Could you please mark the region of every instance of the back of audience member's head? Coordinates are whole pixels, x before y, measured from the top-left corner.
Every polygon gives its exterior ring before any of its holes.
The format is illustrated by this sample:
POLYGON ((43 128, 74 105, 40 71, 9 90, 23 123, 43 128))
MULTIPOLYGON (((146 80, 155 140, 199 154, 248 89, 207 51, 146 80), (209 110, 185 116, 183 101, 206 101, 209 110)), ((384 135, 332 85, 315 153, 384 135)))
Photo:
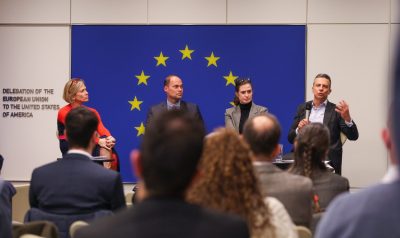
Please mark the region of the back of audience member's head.
POLYGON ((4 159, 2 155, 0 153, 0 172, 1 172, 3 165, 4 159))
POLYGON ((249 144, 251 149, 255 155, 271 156, 274 151, 278 145, 281 133, 281 128, 279 123, 275 116, 271 114, 267 114, 265 115, 260 115, 248 120, 245 124, 243 132, 243 136, 249 144))
POLYGON ((270 213, 264 202, 258 185, 258 181, 253 171, 250 147, 239 136, 235 131, 226 128, 222 128, 206 137, 205 144, 200 165, 200 175, 198 179, 189 191, 187 195, 188 201, 194 203, 216 210, 239 215, 247 220, 252 234, 263 231, 270 226, 270 213))
POLYGON ((295 148, 294 152, 295 160, 293 166, 289 171, 298 174, 308 177, 312 178, 313 171, 318 169, 322 170, 326 170, 326 167, 324 161, 326 159, 329 149, 330 141, 330 137, 328 128, 324 125, 320 123, 312 123, 305 126, 301 129, 296 137, 295 144, 295 148))
POLYGON ((99 121, 95 113, 85 107, 78 107, 73 109, 67 114, 66 121, 66 134, 67 138, 70 148, 88 148, 91 139, 97 128, 99 121))
POLYGON ((149 196, 162 197, 183 197, 186 190, 197 171, 197 167, 202 151, 205 132, 202 123, 188 114, 182 111, 172 110, 164 113, 157 117, 154 122, 146 128, 146 132, 141 145, 141 149, 140 164, 142 172, 142 178, 149 196))

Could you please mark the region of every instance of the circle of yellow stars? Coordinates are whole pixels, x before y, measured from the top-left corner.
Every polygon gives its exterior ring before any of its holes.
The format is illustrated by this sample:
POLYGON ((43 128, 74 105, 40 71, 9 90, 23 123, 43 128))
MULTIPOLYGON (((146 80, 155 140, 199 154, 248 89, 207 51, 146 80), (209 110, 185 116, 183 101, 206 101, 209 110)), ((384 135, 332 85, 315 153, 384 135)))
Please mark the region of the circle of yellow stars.
MULTIPOLYGON (((192 54, 196 51, 189 48, 190 47, 186 44, 184 49, 180 49, 179 51, 182 55, 181 60, 192 60, 192 54)), ((156 61, 156 67, 162 66, 167 67, 167 60, 171 57, 165 56, 161 50, 159 55, 153 57, 156 61)), ((148 81, 151 76, 146 74, 144 70, 142 69, 140 74, 134 76, 138 79, 137 84, 138 86, 143 85, 148 85, 148 81)), ((212 50, 210 56, 203 57, 207 62, 207 67, 213 66, 218 67, 217 63, 220 57, 216 56, 212 50)), ((133 100, 128 102, 131 106, 130 111, 136 110, 140 111, 141 109, 140 107, 143 102, 138 99, 137 96, 134 96, 133 100)), ((232 71, 230 70, 228 75, 222 77, 226 80, 226 86, 232 85, 235 86, 235 80, 239 77, 234 75, 232 71)), ((137 131, 137 137, 145 134, 145 127, 142 121, 139 126, 134 127, 137 131)), ((232 105, 233 105, 233 102, 228 102, 232 105)))

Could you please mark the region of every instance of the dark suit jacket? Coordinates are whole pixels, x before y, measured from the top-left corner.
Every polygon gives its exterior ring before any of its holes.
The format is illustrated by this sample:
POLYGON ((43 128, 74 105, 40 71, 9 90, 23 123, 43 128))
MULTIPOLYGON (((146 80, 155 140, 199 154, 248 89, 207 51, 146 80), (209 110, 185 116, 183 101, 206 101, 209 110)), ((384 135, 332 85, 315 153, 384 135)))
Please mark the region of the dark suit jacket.
POLYGON ((308 178, 302 176, 289 173, 280 169, 271 163, 264 163, 262 164, 254 165, 255 172, 260 182, 260 186, 263 196, 269 196, 277 198, 285 207, 295 224, 303 226, 310 227, 312 213, 312 209, 311 205, 313 193, 313 182, 308 178))
MULTIPOLYGON (((330 143, 331 141, 330 149, 328 157, 331 162, 333 167, 338 174, 341 174, 342 154, 342 145, 340 137, 340 133, 342 132, 346 135, 349 140, 357 140, 359 135, 357 127, 354 121, 352 126, 348 127, 345 123, 343 118, 335 110, 336 105, 328 101, 326 107, 323 122, 324 125, 327 126, 330 132, 330 143)), ((290 130, 288 136, 289 143, 293 143, 296 136, 296 129, 300 121, 305 118, 305 108, 307 103, 311 103, 313 101, 309 101, 302 104, 298 107, 297 112, 290 130)))
POLYGON ((3 238, 11 238, 12 236, 11 230, 12 218, 12 197, 15 195, 16 191, 14 187, 10 182, 0 179, 0 237, 3 238))
POLYGON ((50 213, 63 214, 76 214, 89 213, 101 210, 116 210, 126 206, 120 175, 114 171, 108 170, 90 160, 87 156, 80 154, 66 154, 61 160, 47 164, 34 170, 32 174, 29 196, 30 206, 50 213))
MULTIPOLYGON (((164 112, 168 110, 167 102, 165 101, 153 106, 149 109, 149 110, 147 114, 146 125, 147 126, 157 117, 164 112)), ((180 104, 180 110, 182 110, 188 112, 189 114, 195 118, 198 118, 203 124, 203 119, 199 108, 196 104, 183 101, 181 101, 180 104)))
POLYGON ((241 219, 235 216, 215 213, 195 205, 185 203, 184 201, 171 199, 160 199, 150 198, 139 203, 129 210, 122 212, 112 217, 96 222, 89 226, 78 230, 75 237, 78 238, 110 238, 123 238, 127 237, 144 238, 157 238, 162 237, 185 238, 218 238, 227 237, 232 238, 249 237, 249 232, 246 223, 241 219))

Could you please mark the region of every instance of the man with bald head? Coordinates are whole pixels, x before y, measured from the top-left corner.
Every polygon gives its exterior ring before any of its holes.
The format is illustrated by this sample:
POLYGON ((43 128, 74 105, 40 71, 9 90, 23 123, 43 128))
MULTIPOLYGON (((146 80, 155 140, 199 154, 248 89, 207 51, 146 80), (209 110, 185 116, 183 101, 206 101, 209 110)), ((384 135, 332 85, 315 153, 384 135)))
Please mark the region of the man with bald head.
POLYGON ((264 196, 271 196, 276 198, 282 202, 295 224, 310 227, 312 212, 311 204, 312 200, 312 181, 308 178, 292 174, 282 170, 271 163, 280 150, 279 141, 281 133, 280 125, 276 117, 271 114, 267 114, 254 117, 246 122, 243 132, 244 139, 248 142, 255 156, 253 163, 255 170, 260 182, 260 186, 264 196))

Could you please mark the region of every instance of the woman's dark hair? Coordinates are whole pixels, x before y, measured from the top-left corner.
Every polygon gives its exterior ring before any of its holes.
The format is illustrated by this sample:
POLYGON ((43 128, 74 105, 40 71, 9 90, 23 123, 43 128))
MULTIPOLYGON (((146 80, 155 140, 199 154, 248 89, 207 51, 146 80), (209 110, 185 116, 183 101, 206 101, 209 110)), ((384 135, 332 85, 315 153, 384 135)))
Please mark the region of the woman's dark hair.
POLYGON ((236 95, 237 92, 239 92, 239 88, 243 85, 248 84, 250 84, 252 88, 252 84, 250 78, 240 77, 235 80, 235 95, 233 101, 233 102, 235 105, 239 105, 239 99, 236 95))
POLYGON ((329 131, 327 127, 320 123, 311 123, 311 124, 304 126, 299 132, 296 138, 295 143, 295 152, 294 150, 295 160, 293 166, 290 170, 291 172, 305 176, 311 178, 314 170, 319 169, 325 170, 326 168, 324 161, 326 158, 330 143, 330 136, 329 131))

